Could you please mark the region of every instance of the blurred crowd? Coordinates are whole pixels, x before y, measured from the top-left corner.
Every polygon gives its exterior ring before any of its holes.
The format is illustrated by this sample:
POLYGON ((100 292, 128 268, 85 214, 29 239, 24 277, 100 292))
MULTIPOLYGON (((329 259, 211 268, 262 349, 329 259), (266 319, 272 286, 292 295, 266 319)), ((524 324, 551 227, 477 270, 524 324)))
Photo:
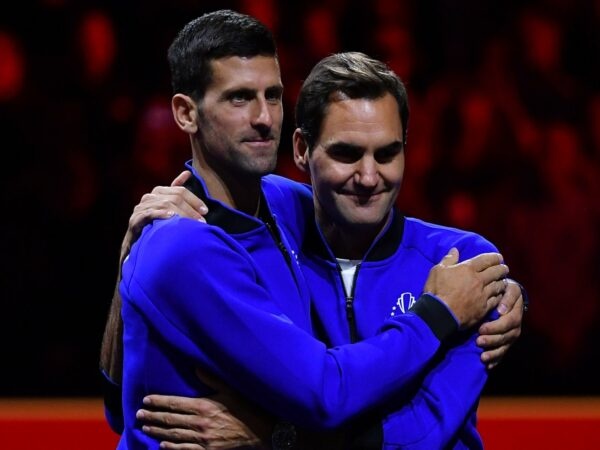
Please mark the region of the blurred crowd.
POLYGON ((3 367, 0 395, 99 395, 98 348, 115 280, 120 242, 133 206, 153 185, 170 183, 190 154, 186 137, 174 127, 170 109, 170 90, 166 50, 178 30, 191 19, 211 9, 230 8, 256 16, 273 30, 277 40, 284 84, 285 123, 277 172, 301 180, 291 161, 293 106, 301 82, 316 61, 336 51, 359 50, 388 63, 407 84, 411 109, 405 178, 398 206, 408 215, 479 232, 499 247, 515 278, 526 286, 532 303, 520 340, 491 378, 486 392, 493 395, 538 394, 600 394, 600 143, 600 1, 591 0, 490 1, 412 0, 308 0, 293 2, 270 0, 207 1, 109 1, 39 0, 5 5, 0 20, 0 143, 3 150, 2 179, 3 234, 1 242, 3 367))

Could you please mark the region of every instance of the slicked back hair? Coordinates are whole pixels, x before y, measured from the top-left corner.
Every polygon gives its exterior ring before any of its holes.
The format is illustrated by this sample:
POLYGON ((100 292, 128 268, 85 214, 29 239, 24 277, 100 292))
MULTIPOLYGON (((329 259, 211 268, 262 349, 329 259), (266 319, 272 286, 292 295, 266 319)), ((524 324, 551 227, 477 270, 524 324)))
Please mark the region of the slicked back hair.
POLYGON ((296 127, 300 128, 310 151, 317 141, 328 105, 334 101, 346 99, 379 99, 389 92, 396 99, 403 129, 403 143, 406 144, 406 140, 409 115, 408 101, 405 86, 397 75, 384 63, 359 52, 347 52, 332 55, 321 60, 312 70, 302 85, 297 101, 295 113, 296 127))

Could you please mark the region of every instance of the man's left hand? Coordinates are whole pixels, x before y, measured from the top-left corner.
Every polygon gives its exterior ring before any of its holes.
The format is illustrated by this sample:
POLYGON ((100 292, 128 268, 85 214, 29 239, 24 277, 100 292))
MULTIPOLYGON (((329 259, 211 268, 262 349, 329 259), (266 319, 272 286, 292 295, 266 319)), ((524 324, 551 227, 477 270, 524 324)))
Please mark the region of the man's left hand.
POLYGON ((520 336, 524 309, 524 302, 522 293, 519 284, 514 281, 509 279, 505 292, 497 308, 500 317, 496 320, 484 323, 479 329, 480 336, 477 339, 477 344, 484 349, 481 359, 486 365, 489 370, 498 365, 507 352, 510 347, 520 336))

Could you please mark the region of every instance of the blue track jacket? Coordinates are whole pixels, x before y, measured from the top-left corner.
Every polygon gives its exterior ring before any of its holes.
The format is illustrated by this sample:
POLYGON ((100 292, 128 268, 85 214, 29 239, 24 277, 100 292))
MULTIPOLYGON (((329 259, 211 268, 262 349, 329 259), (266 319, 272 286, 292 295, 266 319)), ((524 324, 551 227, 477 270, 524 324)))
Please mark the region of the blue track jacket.
MULTIPOLYGON (((303 217, 310 217, 313 202, 310 187, 296 184, 292 188, 298 201, 284 204, 273 203, 273 210, 279 212, 282 223, 295 225, 285 230, 293 245, 297 245, 303 272, 313 295, 313 308, 317 318, 315 329, 323 340, 334 347, 375 336, 385 320, 404 314, 416 305, 430 270, 453 246, 459 249, 461 261, 486 252, 498 251, 492 244, 477 234, 432 224, 412 218, 405 218, 394 210, 389 223, 371 246, 355 273, 353 291, 347 295, 342 280, 340 267, 313 220, 307 220, 304 227, 298 225, 303 217)), ((487 371, 480 359, 481 349, 474 343, 478 333, 460 333, 446 344, 424 374, 405 387, 402 407, 386 417, 383 425, 385 449, 403 449, 482 448, 481 440, 476 428, 476 410, 479 398, 487 378, 487 371)), ((416 352, 416 342, 406 342, 416 352)), ((388 358, 396 358, 392 352, 388 358)))
MULTIPOLYGON (((146 227, 124 263, 120 291, 123 300, 124 348, 123 404, 124 430, 119 449, 158 448, 158 442, 146 436, 135 416, 144 396, 150 394, 168 394, 195 397, 211 393, 195 376, 196 366, 211 371, 244 395, 277 416, 302 426, 320 429, 333 428, 375 407, 389 409, 407 399, 407 386, 420 380, 425 370, 437 361, 443 345, 456 329, 456 322, 447 308, 437 299, 425 294, 407 314, 379 315, 377 324, 371 321, 377 314, 365 316, 365 341, 330 348, 314 337, 311 320, 311 295, 300 267, 299 246, 278 227, 278 204, 283 215, 289 218, 286 229, 304 230, 294 205, 302 203, 294 183, 271 175, 263 180, 265 222, 231 209, 206 196, 206 190, 199 178, 195 178, 196 191, 209 206, 208 224, 178 217, 156 221, 146 227)), ((329 314, 321 305, 338 297, 331 286, 328 291, 311 290, 323 299, 314 303, 319 314, 329 314)), ((342 331, 336 326, 331 331, 331 340, 342 331)), ((310 270, 305 274, 312 280, 314 273, 310 270)), ((419 294, 416 281, 412 292, 419 294)), ((439 252, 441 258, 450 245, 439 252)))

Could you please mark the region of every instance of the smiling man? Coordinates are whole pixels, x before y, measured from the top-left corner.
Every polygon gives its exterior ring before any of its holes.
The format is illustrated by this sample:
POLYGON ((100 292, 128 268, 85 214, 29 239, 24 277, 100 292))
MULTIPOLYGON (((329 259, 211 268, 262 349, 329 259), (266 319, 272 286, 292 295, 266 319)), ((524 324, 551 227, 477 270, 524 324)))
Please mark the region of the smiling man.
MULTIPOLYGON (((429 272, 443 254, 455 246, 465 258, 496 250, 492 244, 474 233, 428 223, 404 216, 394 207, 404 176, 406 133, 409 115, 407 94, 401 81, 385 64, 360 53, 342 53, 325 58, 314 67, 301 88, 296 108, 296 128, 293 138, 295 163, 310 175, 315 219, 308 222, 304 236, 291 234, 301 241, 300 262, 312 292, 315 311, 323 328, 324 340, 333 347, 359 341, 376 334, 382 319, 397 316, 420 307, 418 299, 429 272)), ((446 343, 428 369, 406 385, 400 405, 383 420, 383 448, 481 448, 482 444, 475 425, 478 400, 487 377, 476 343, 477 330, 466 330, 446 343)), ((306 192, 303 199, 304 207, 312 201, 306 192)))
MULTIPOLYGON (((448 239, 435 248, 425 278, 417 277, 419 299, 408 313, 378 318, 377 329, 361 342, 330 348, 315 338, 310 312, 311 295, 295 255, 299 255, 303 233, 310 228, 305 211, 313 203, 309 190, 280 177, 262 177, 273 169, 282 119, 281 91, 278 62, 270 33, 254 19, 227 10, 197 18, 182 30, 170 48, 169 57, 173 78, 173 113, 178 127, 189 135, 193 158, 189 168, 195 174, 188 186, 210 207, 205 223, 180 217, 157 221, 146 227, 124 264, 120 292, 123 298, 124 346, 123 399, 124 431, 119 448, 158 448, 158 441, 145 434, 135 415, 146 395, 157 393, 202 397, 212 392, 196 378, 196 367, 210 371, 276 416, 306 427, 333 428, 375 409, 382 413, 406 405, 398 399, 413 397, 412 387, 421 383, 452 341, 462 336, 457 330, 469 330, 496 306, 505 288, 506 267, 487 242, 471 234, 464 249, 473 254, 491 251, 456 265, 457 253, 451 249, 455 241, 448 239), (274 211, 285 221, 278 226, 274 211)), ((399 185, 365 181, 347 184, 333 203, 349 202, 365 208, 367 220, 349 216, 363 232, 372 231, 371 241, 397 222, 389 213, 399 185)), ((355 164, 370 163, 364 156, 378 158, 380 164, 396 162, 403 152, 396 139, 372 148, 359 143, 341 143, 339 157, 355 164)), ((473 407, 472 394, 457 405, 464 417, 473 407)), ((323 220, 324 229, 330 224, 332 240, 337 232, 336 220, 323 220)), ((476 350, 478 384, 484 370, 476 350)), ((443 402, 454 405, 454 397, 448 396, 443 402)), ((297 158, 302 163, 299 136, 297 158)), ((343 179, 331 176, 331 182, 337 184, 343 179)), ((435 415, 439 406, 427 407, 435 415)))
MULTIPOLYGON (((271 204, 291 241, 292 250, 297 254, 312 293, 316 327, 322 340, 333 348, 375 336, 383 319, 401 315, 426 305, 417 301, 431 269, 449 248, 457 247, 464 258, 496 249, 477 234, 432 224, 401 215, 394 207, 403 178, 408 104, 404 87, 396 75, 382 63, 359 53, 344 53, 325 58, 314 68, 301 89, 296 110, 297 127, 293 139, 295 161, 299 168, 310 174, 312 189, 296 184, 285 187, 290 191, 283 201, 276 199, 271 204)), ((407 381, 393 412, 363 416, 342 432, 347 436, 361 436, 360 448, 481 448, 482 444, 475 426, 477 404, 487 376, 475 341, 477 333, 471 330, 457 335, 446 343, 424 371, 407 381)), ((209 410, 213 406, 200 400, 152 396, 154 406, 171 409, 178 414, 144 411, 145 422, 154 425, 147 430, 154 435, 168 440, 182 439, 209 447, 216 443, 208 436, 225 422, 194 418, 195 411, 209 410), (202 434, 196 431, 200 423, 206 428, 202 434)), ((228 422, 229 432, 239 437, 245 433, 228 422)), ((349 439, 337 444, 342 448, 353 448, 357 443, 349 439)), ((324 448, 333 448, 329 440, 324 448)), ((317 448, 315 442, 305 448, 317 448)))
POLYGON ((312 174, 318 174, 311 177, 314 198, 315 212, 321 230, 338 257, 354 259, 361 259, 389 219, 389 213, 397 198, 401 186, 404 169, 404 134, 398 111, 399 107, 396 99, 389 93, 377 99, 362 98, 358 99, 347 98, 344 94, 337 92, 332 94, 316 141, 309 145, 309 132, 298 129, 294 134, 295 159, 300 168, 312 174))

